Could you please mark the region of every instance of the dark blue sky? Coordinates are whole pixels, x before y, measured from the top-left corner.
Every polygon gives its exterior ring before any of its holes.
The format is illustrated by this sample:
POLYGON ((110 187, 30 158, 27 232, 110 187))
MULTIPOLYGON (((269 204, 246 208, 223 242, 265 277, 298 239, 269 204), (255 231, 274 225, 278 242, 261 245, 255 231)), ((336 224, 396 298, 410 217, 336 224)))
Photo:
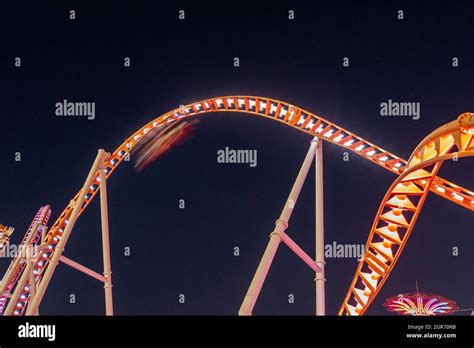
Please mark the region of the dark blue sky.
MULTIPOLYGON (((473 111, 472 1, 369 2, 361 3, 336 2, 309 7, 299 4, 261 6, 252 2, 194 6, 179 1, 164 5, 141 2, 87 4, 76 2, 20 7, 2 6, 0 11, 1 47, 0 53, 1 131, 0 161, 2 169, 0 223, 16 226, 13 242, 19 241, 40 205, 52 205, 51 224, 84 182, 98 147, 112 151, 127 137, 150 120, 182 104, 220 95, 259 95, 287 101, 311 111, 406 159, 424 136, 466 111, 473 111), (54 104, 62 99, 96 102, 96 119, 56 117, 54 104), (421 102, 421 119, 380 117, 380 103, 389 100, 421 102), (131 68, 123 68, 123 57, 131 57, 131 68), (287 10, 295 9, 295 20, 287 20, 287 10), (342 57, 350 57, 350 67, 342 68, 342 57), (186 10, 186 20, 178 21, 179 9, 186 10), (14 57, 21 57, 22 68, 14 68, 14 57), (14 152, 22 152, 22 162, 14 162, 14 152), (69 9, 76 10, 76 20, 68 20, 69 9), (398 9, 404 10, 405 20, 397 20, 398 9), (233 67, 233 57, 240 57, 240 68, 233 67), (452 57, 459 57, 459 67, 452 68, 452 57)), ((311 137, 271 121, 239 114, 212 114, 203 116, 192 139, 137 174, 130 163, 123 163, 108 182, 115 313, 125 314, 236 314, 307 150, 311 137), (216 153, 226 147, 258 150, 258 166, 218 164, 216 153), (178 199, 186 200, 186 210, 178 209, 178 199), (186 294, 186 304, 178 304, 179 293, 186 294), (131 247, 131 257, 122 255, 126 246, 131 247), (233 247, 240 247, 240 257, 233 256, 233 247)), ((367 314, 386 314, 382 300, 402 292, 413 292, 418 279, 421 291, 454 298, 461 308, 472 307, 472 250, 474 218, 472 213, 431 193, 400 261, 367 314), (452 256, 452 247, 459 247, 459 257, 452 256)), ((379 204, 395 175, 354 155, 344 163, 342 150, 328 143, 325 147, 325 225, 327 242, 364 244, 379 204)), ((282 244, 253 313, 258 314, 314 314, 313 272, 282 244), (287 302, 289 293, 296 295, 294 305, 287 302)), ((57 268, 40 310, 42 314, 103 314, 103 289, 99 283, 62 264, 57 268), (76 294, 76 305, 68 302, 70 293, 76 294)), ((99 207, 97 199, 80 218, 66 247, 65 255, 98 271, 102 270, 99 207)), ((314 176, 311 172, 286 232, 313 256, 314 252, 314 176)), ((357 266, 355 259, 327 259, 327 313, 336 315, 357 266)), ((439 175, 473 190, 473 162, 466 159, 443 165, 439 175)), ((1 260, 2 271, 8 264, 1 260)))

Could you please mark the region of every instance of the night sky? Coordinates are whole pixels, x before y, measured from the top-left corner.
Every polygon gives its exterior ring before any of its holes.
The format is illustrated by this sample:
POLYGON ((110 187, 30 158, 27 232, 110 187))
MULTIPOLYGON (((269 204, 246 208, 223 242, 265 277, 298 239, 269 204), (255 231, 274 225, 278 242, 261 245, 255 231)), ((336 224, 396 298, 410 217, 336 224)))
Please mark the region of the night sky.
MULTIPOLYGON (((0 223, 16 227, 12 243, 19 243, 40 205, 52 205, 51 225, 83 184, 99 147, 111 152, 128 136, 154 118, 181 105, 220 95, 257 95, 283 100, 311 111, 404 158, 408 158, 417 144, 435 128, 456 118, 461 112, 474 111, 473 98, 474 57, 472 13, 473 1, 393 1, 357 3, 333 2, 308 7, 294 2, 264 7, 253 2, 234 2, 197 6, 178 1, 166 5, 141 2, 86 4, 78 2, 0 8, 1 47, 0 52, 1 144, 0 223), (421 103, 421 118, 380 116, 380 103, 389 99, 421 103), (96 118, 55 116, 55 103, 63 100, 96 102, 96 118), (342 67, 343 57, 350 58, 350 67, 342 67), (288 10, 295 10, 295 20, 288 20, 288 10), (131 57, 131 67, 124 67, 124 57, 131 57), (185 10, 185 21, 177 18, 180 9, 185 10), (76 10, 76 19, 69 20, 69 10, 76 10), (404 20, 396 19, 399 10, 404 10, 404 20), (459 58, 459 67, 452 66, 453 56, 459 58), (15 67, 15 57, 21 57, 21 67, 15 67), (15 152, 21 152, 21 162, 15 162, 15 152), (240 67, 234 67, 234 57, 240 58, 240 67)), ((307 150, 311 137, 281 124, 257 117, 232 113, 204 114, 192 138, 137 174, 131 162, 124 162, 108 181, 115 314, 236 315, 307 150), (255 149, 258 153, 258 166, 217 163, 217 151, 226 147, 233 149, 255 149), (186 304, 178 303, 178 294, 185 294, 186 304), (179 199, 185 199, 186 209, 179 209, 179 199), (125 247, 131 248, 131 256, 124 256, 125 247), (240 256, 234 256, 234 247, 240 247, 240 256)), ((473 307, 473 213, 430 193, 410 239, 394 271, 367 314, 389 314, 382 305, 385 298, 414 290, 417 279, 421 291, 453 298, 461 308, 473 307), (453 256, 453 247, 459 247, 459 256, 453 256)), ((326 243, 365 244, 378 206, 395 175, 351 153, 349 162, 343 161, 343 149, 331 144, 324 145, 326 243)), ((253 313, 260 315, 312 315, 315 307, 314 273, 282 243, 253 313), (295 303, 288 303, 288 294, 295 296, 295 303)), ((103 289, 100 283, 62 264, 57 268, 40 308, 40 314, 104 314, 103 289), (76 295, 76 304, 69 303, 70 293, 76 295)), ((97 197, 75 226, 64 255, 102 273, 99 201, 97 197)), ((314 255, 314 172, 312 168, 286 232, 310 254, 314 255)), ((327 259, 326 270, 327 314, 336 315, 357 267, 356 258, 327 259)), ((470 158, 443 165, 439 175, 472 190, 474 164, 470 158)), ((10 261, 4 258, 0 263, 2 274, 10 261)))

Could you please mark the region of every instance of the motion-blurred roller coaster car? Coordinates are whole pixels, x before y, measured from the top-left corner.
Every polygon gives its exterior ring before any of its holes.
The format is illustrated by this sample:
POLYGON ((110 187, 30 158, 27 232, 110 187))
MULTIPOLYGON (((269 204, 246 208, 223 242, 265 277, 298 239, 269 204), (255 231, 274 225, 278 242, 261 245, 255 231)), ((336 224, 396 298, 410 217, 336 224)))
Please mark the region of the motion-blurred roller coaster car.
POLYGON ((184 140, 188 139, 196 127, 195 126, 199 121, 195 119, 190 121, 181 121, 177 123, 168 124, 149 132, 143 140, 141 144, 132 151, 132 154, 135 158, 135 168, 139 173, 147 167, 159 157, 173 148, 181 144, 184 140))

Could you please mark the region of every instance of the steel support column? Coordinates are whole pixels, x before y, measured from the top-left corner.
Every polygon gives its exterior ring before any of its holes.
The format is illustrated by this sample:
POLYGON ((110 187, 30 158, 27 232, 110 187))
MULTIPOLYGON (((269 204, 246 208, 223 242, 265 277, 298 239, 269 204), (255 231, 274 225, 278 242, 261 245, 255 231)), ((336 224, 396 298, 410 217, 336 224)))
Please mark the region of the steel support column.
POLYGON ((314 158, 319 139, 315 137, 311 142, 309 149, 287 200, 279 218, 276 222, 274 231, 270 235, 270 240, 260 262, 243 302, 239 311, 239 315, 251 315, 268 272, 279 245, 282 240, 284 231, 288 228, 288 223, 306 177, 314 158))

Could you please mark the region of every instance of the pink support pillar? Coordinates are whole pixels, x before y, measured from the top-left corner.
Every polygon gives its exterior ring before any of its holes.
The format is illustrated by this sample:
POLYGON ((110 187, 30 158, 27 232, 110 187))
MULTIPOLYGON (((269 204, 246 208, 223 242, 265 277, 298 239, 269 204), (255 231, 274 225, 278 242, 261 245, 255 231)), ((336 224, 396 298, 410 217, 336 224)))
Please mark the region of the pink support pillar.
POLYGON ((106 282, 106 278, 102 275, 72 260, 68 258, 63 255, 62 254, 58 260, 69 266, 75 269, 100 281, 105 283, 106 282))
POLYGON ((283 236, 282 240, 293 252, 311 268, 316 272, 321 272, 321 269, 310 256, 285 233, 283 231, 283 236))

